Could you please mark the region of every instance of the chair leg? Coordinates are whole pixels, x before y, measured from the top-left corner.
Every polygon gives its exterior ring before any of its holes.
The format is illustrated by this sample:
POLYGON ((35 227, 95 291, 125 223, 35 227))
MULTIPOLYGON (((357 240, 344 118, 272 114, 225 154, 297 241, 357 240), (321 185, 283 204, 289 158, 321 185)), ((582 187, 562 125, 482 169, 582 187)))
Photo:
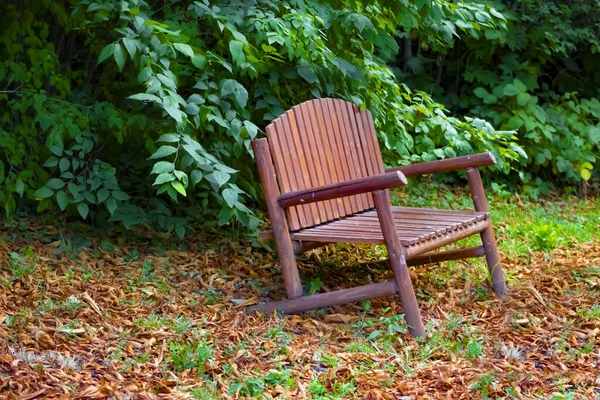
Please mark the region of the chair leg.
MULTIPOLYGON (((480 234, 483 246, 485 251, 488 268, 492 283, 493 290, 498 297, 505 298, 508 294, 503 271, 500 262, 500 257, 492 225, 490 226, 480 234)), ((475 210, 483 212, 488 212, 488 204, 485 195, 480 174, 478 168, 467 168, 466 173, 475 210)))
POLYGON ((508 294, 503 271, 501 264, 500 256, 497 245, 494 232, 491 225, 480 234, 482 242, 485 252, 488 269, 492 284, 492 289, 497 296, 501 298, 506 298, 508 294))
POLYGON ((425 335, 425 331, 417 301, 412 284, 406 260, 405 252, 400 242, 387 196, 386 191, 380 190, 373 192, 373 197, 387 250, 389 259, 395 276, 395 280, 398 288, 398 296, 400 300, 411 335, 420 337, 425 335))

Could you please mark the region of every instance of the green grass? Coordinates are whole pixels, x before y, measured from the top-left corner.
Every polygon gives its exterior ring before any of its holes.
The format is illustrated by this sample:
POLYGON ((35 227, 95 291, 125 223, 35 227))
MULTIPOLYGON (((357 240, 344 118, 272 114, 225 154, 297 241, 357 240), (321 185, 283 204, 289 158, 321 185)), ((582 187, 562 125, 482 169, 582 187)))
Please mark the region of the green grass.
MULTIPOLYGON (((592 241, 599 237, 598 230, 600 223, 600 198, 588 200, 581 199, 571 196, 556 197, 549 200, 536 200, 520 198, 513 194, 499 190, 497 192, 487 187, 486 192, 500 251, 504 256, 511 258, 529 259, 531 250, 550 251, 560 245, 570 245, 592 241)), ((411 179, 409 185, 392 195, 393 204, 406 206, 449 209, 473 209, 473 205, 467 185, 462 191, 447 185, 420 181, 411 179)), ((478 245, 478 237, 472 237, 460 242, 461 245, 478 245)))

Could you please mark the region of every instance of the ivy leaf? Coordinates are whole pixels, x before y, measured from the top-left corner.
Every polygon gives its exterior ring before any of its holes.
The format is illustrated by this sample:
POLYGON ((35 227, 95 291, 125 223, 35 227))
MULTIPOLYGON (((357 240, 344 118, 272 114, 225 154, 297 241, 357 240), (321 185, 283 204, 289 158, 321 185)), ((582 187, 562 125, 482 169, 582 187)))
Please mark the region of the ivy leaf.
POLYGON ((63 180, 56 178, 51 178, 46 184, 46 185, 48 188, 56 190, 61 189, 65 186, 65 184, 63 180))
POLYGON ((149 159, 153 159, 162 158, 172 154, 176 152, 177 150, 176 148, 171 146, 165 145, 163 145, 153 154, 149 157, 149 159))
POLYGON ((77 208, 78 212, 83 219, 86 219, 88 215, 89 211, 89 208, 86 202, 80 202, 77 206, 77 208))
POLYGON ((114 43, 111 43, 103 48, 98 58, 98 64, 102 63, 105 60, 112 55, 113 55, 114 51, 114 43))
POLYGON ((34 195, 37 198, 47 198, 51 197, 54 193, 55 192, 51 189, 47 187, 42 187, 35 192, 34 195))
POLYGON ((238 197, 238 196, 237 192, 230 188, 227 188, 223 190, 222 194, 223 198, 228 205, 229 207, 233 208, 237 201, 238 197))
POLYGON ((317 81, 318 77, 317 76, 312 70, 305 66, 299 66, 297 70, 298 74, 305 80, 309 83, 311 84, 317 81))
POLYGON ((67 195, 63 190, 59 190, 61 191, 57 192, 56 199, 61 211, 64 211, 67 207, 69 202, 68 199, 67 195))
POLYGON ((126 60, 126 55, 122 45, 118 43, 117 43, 114 48, 114 57, 116 62, 120 72, 123 68, 126 60))

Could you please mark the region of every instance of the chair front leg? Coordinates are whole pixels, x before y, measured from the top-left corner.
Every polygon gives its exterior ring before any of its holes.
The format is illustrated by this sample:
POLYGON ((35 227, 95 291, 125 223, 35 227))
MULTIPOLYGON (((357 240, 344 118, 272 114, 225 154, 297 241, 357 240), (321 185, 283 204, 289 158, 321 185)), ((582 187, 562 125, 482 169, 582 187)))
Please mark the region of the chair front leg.
POLYGON ((389 259, 394 273, 401 305, 404 311, 406 320, 409 326, 410 335, 420 337, 425 335, 425 331, 417 301, 412 284, 406 260, 406 253, 399 239, 386 190, 378 190, 373 192, 373 197, 385 244, 387 248, 389 259))
MULTIPOLYGON (((488 269, 491 279, 494 293, 501 298, 506 298, 508 294, 500 257, 492 224, 490 223, 489 227, 482 231, 480 235, 485 252, 488 269)), ((480 174, 478 168, 467 168, 466 173, 475 210, 481 212, 488 212, 488 204, 486 199, 480 174)))

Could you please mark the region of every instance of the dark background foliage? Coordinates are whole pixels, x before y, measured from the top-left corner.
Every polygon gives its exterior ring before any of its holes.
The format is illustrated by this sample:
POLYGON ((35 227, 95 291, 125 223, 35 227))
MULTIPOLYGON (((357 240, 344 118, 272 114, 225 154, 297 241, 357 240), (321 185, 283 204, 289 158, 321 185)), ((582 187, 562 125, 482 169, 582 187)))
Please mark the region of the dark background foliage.
POLYGON ((491 150, 500 161, 493 176, 536 197, 553 183, 562 187, 590 180, 597 171, 600 136, 600 2, 589 0, 569 2, 547 1, 347 1, 297 0, 275 1, 9 0, 0 37, 0 206, 6 214, 60 211, 71 217, 81 217, 102 226, 121 222, 126 227, 144 223, 182 236, 196 222, 206 226, 236 224, 252 229, 259 223, 254 211, 261 200, 249 143, 267 123, 292 105, 314 97, 338 97, 372 110, 386 164, 407 163, 491 150))

